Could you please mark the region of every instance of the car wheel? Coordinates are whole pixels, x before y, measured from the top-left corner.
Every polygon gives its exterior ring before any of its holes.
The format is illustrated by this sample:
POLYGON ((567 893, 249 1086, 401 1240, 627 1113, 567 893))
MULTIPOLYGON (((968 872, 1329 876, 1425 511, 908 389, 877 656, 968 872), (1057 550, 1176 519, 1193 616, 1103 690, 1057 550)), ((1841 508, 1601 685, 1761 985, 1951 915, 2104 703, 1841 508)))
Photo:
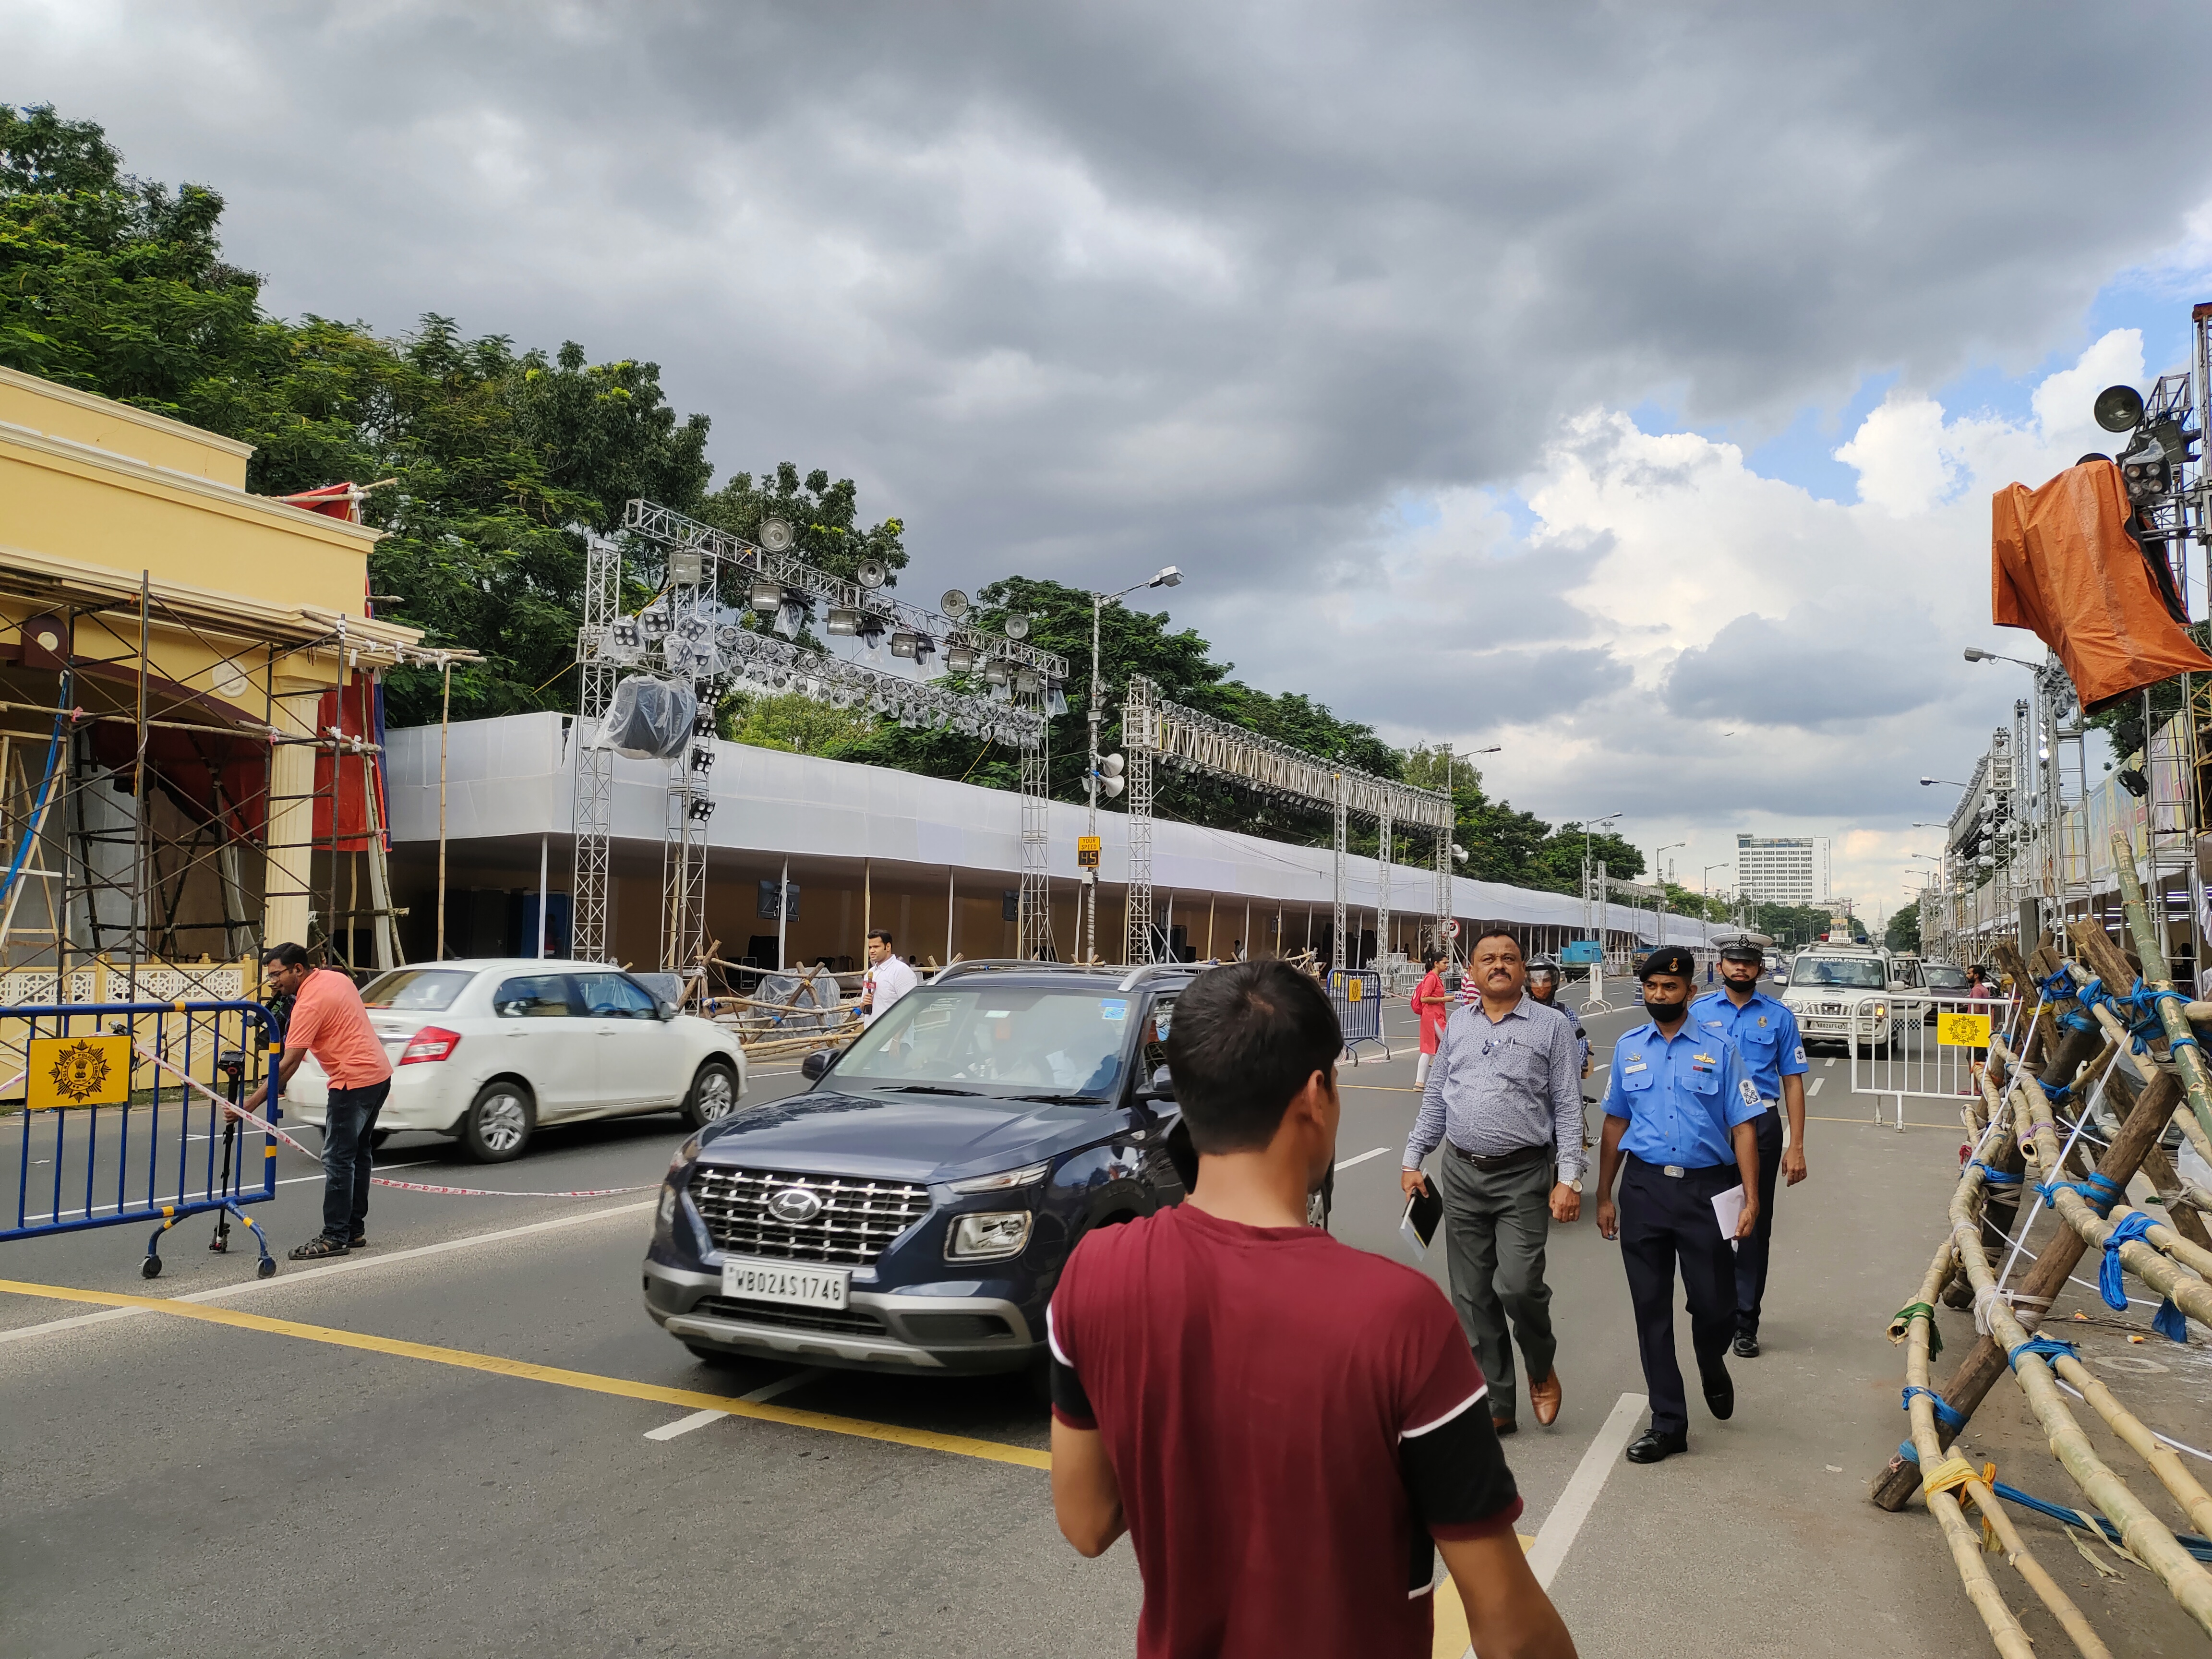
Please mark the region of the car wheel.
POLYGON ((696 1129, 727 1117, 738 1106, 739 1087, 735 1072, 724 1060, 712 1060, 701 1066, 683 1109, 686 1121, 696 1129))
POLYGON ((486 1163, 507 1161, 521 1154, 534 1127, 534 1105, 525 1086, 516 1081, 503 1079, 489 1082, 479 1091, 462 1119, 459 1139, 473 1160, 486 1163))

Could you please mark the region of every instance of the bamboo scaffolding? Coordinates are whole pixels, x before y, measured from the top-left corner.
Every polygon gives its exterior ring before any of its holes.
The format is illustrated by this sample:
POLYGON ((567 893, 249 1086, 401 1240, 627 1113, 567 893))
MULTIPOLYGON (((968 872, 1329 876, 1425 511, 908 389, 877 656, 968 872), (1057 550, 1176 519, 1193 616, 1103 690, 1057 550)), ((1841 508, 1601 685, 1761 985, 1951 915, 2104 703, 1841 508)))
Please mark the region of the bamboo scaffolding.
MULTIPOLYGON (((2151 921, 2144 895, 2135 869, 2133 852, 2124 834, 2114 833, 2112 842, 2115 868, 2121 887, 2124 913, 2143 969, 2143 984, 2154 992, 2173 992, 2162 938, 2151 921)), ((2180 1078, 2197 1121, 2208 1135, 2212 1135, 2212 1081, 2179 1000, 2168 994, 2156 998, 2160 1021, 2168 1040, 2172 1060, 2180 1078)))
MULTIPOLYGON (((1981 1534, 1966 1521, 1957 1491, 1926 1492, 1927 1507, 1938 1522, 1968 1598, 1984 1620, 2000 1654, 2013 1659, 2033 1654, 2033 1643, 2005 1602, 1986 1567, 1981 1534)), ((2008 1559, 2064 1627, 2085 1659, 2110 1659, 2110 1654, 2081 1613, 2032 1555, 1990 1490, 1978 1478, 1966 1481, 1965 1490, 1995 1528, 2008 1559)), ((1924 1395, 1907 1395, 1912 1439, 1923 1470, 1933 1473, 1944 1461, 1934 1410, 1924 1395)), ((1917 1311, 1907 1320, 1905 1376, 1908 1388, 1929 1387, 1928 1330, 1930 1314, 1917 1311)), ((1948 1237, 1937 1250, 1915 1302, 1928 1308, 1953 1271, 1956 1248, 1948 1237)))

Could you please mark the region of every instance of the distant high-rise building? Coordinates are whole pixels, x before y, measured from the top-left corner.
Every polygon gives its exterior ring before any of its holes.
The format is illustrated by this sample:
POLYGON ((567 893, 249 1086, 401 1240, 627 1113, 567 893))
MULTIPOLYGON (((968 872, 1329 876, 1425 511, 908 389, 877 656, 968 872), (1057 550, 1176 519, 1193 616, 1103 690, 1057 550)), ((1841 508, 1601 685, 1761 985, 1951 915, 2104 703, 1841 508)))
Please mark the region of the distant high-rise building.
POLYGON ((1752 902, 1799 906, 1813 905, 1824 898, 1826 884, 1820 844, 1814 838, 1774 838, 1741 834, 1737 836, 1738 862, 1737 890, 1740 895, 1752 902))

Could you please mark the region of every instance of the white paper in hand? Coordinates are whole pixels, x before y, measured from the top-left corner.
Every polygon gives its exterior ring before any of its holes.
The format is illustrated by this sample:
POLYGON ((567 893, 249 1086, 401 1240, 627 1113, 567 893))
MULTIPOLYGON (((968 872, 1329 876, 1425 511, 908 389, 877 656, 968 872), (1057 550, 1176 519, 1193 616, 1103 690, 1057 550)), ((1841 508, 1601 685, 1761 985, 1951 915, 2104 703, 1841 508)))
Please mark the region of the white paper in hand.
POLYGON ((1737 1249, 1736 1231, 1740 1223, 1746 1200, 1745 1188, 1740 1183, 1712 1197, 1711 1200, 1723 1237, 1729 1240, 1732 1249, 1737 1249))

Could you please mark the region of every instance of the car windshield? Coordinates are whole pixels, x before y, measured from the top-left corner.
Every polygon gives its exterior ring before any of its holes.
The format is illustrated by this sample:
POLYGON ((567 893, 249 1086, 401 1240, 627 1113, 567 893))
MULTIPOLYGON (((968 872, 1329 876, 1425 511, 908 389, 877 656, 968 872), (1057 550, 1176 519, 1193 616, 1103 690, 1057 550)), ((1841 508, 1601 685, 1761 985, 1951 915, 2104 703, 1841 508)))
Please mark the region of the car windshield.
POLYGON ((409 1012, 428 1012, 447 1010, 474 975, 474 970, 405 969, 382 975, 362 993, 365 1006, 409 1012))
POLYGON ((985 984, 918 989, 907 994, 857 1038, 836 1065, 836 1078, 848 1084, 895 1084, 922 1090, 939 1085, 949 1093, 1062 1094, 1096 1098, 1111 1094, 1121 1079, 1134 1001, 1124 995, 985 984))
POLYGON ((1929 989, 1950 991, 1963 991, 1970 988, 1968 977, 1964 970, 1954 967, 1929 966, 1923 969, 1925 982, 1929 989))
POLYGON ((1795 965, 1790 983, 1794 987, 1819 987, 1875 990, 1885 989, 1887 982, 1883 964, 1877 959, 1834 957, 1801 957, 1795 965))

